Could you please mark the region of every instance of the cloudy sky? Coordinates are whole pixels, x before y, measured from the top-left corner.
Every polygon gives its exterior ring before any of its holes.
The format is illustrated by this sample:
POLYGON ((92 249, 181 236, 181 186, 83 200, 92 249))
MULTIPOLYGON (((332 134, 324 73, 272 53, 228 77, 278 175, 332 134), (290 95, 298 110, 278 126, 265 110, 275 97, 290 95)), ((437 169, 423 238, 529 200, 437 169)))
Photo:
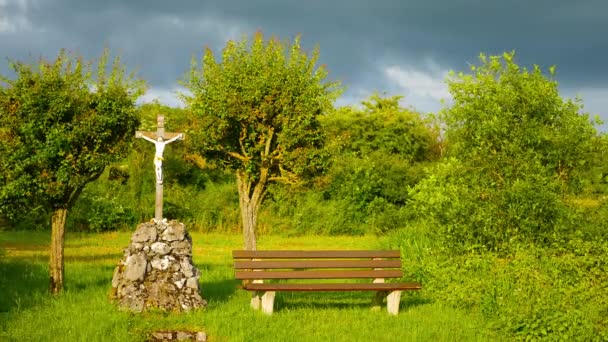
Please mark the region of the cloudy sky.
POLYGON ((143 101, 155 99, 170 105, 178 105, 175 93, 192 57, 201 55, 204 45, 220 52, 226 41, 259 31, 287 39, 301 33, 303 45, 308 49, 319 43, 322 63, 327 65, 332 79, 341 80, 347 89, 338 104, 357 103, 375 91, 405 96, 404 104, 425 112, 441 109, 440 99, 450 97, 443 81, 448 70, 466 71, 470 63, 476 63, 479 53, 494 54, 515 50, 519 64, 538 64, 545 69, 557 64, 557 77, 563 97, 582 96, 586 112, 599 115, 608 122, 608 0, 281 0, 124 0, 0 0, 0 74, 8 74, 6 58, 31 61, 41 56, 54 57, 62 47, 90 58, 98 57, 105 45, 123 57, 124 62, 148 82, 149 90, 143 101))

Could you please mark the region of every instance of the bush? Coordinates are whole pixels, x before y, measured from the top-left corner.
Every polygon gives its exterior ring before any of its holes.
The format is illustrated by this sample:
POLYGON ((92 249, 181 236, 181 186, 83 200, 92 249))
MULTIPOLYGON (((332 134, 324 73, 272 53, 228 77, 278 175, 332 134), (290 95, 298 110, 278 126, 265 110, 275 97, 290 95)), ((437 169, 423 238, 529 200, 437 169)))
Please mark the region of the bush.
POLYGON ((4 218, 4 222, 2 222, 2 218, 0 218, 0 226, 4 226, 4 228, 11 230, 42 230, 50 228, 50 219, 51 215, 48 209, 41 206, 37 206, 32 208, 26 213, 22 213, 14 216, 10 218, 4 218))
POLYGON ((608 339, 608 283, 608 262, 605 256, 608 251, 608 241, 586 241, 576 236, 544 247, 533 245, 523 246, 509 255, 487 252, 455 255, 441 245, 425 227, 414 226, 389 235, 385 247, 399 247, 403 253, 405 277, 413 277, 423 284, 424 290, 417 295, 424 301, 436 301, 480 313, 491 322, 491 327, 502 335, 523 340, 536 340, 540 339, 557 340, 599 341, 608 339))
POLYGON ((531 70, 519 67, 514 61, 514 53, 506 53, 501 56, 480 56, 481 64, 471 66, 470 74, 452 74, 447 83, 454 100, 452 106, 443 110, 440 116, 445 124, 448 158, 431 170, 429 178, 416 185, 410 193, 412 218, 424 221, 429 225, 437 226, 436 232, 455 252, 466 252, 474 250, 508 251, 519 244, 548 244, 572 232, 577 213, 564 201, 574 185, 573 178, 589 167, 597 132, 588 115, 580 112, 582 106, 578 101, 565 100, 560 97, 553 69, 545 76, 537 65, 531 70))
POLYGON ((326 199, 321 191, 307 191, 299 189, 274 186, 270 188, 268 197, 260 213, 260 232, 271 232, 292 235, 304 235, 308 234, 323 235, 361 235, 365 233, 365 227, 361 224, 363 213, 354 209, 347 200, 331 199, 326 199))
POLYGON ((126 206, 114 193, 99 194, 87 192, 83 194, 72 210, 70 226, 77 230, 98 232, 119 230, 122 229, 128 229, 138 223, 133 208, 126 206))
POLYGON ((171 196, 167 196, 165 200, 166 205, 165 216, 170 219, 178 219, 185 223, 188 229, 194 231, 208 232, 212 231, 219 232, 238 232, 240 220, 239 199, 234 179, 231 175, 229 178, 223 181, 215 182, 210 181, 204 184, 204 190, 200 190, 197 186, 181 186, 178 184, 171 185, 165 192, 171 196))
POLYGON ((410 219, 432 227, 435 236, 456 252, 469 252, 475 250, 508 251, 520 243, 549 244, 558 236, 569 234, 573 229, 573 223, 578 216, 576 212, 566 205, 561 196, 561 183, 554 179, 531 172, 514 179, 505 179, 499 184, 495 183, 491 175, 476 172, 474 168, 454 158, 443 161, 431 169, 428 177, 410 189, 411 201, 407 208, 410 219))

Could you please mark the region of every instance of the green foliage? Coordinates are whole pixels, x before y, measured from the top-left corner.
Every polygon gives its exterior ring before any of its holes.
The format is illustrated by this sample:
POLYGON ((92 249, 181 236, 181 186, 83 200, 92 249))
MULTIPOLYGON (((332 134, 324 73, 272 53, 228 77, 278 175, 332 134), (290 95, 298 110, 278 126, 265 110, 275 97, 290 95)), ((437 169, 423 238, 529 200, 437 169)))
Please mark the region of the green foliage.
POLYGON ((498 173, 493 177, 497 183, 503 178, 515 178, 519 175, 528 173, 528 161, 538 161, 549 176, 557 175, 562 180, 567 180, 571 170, 589 161, 588 157, 591 143, 596 131, 587 114, 580 114, 581 106, 580 101, 564 100, 559 96, 557 81, 553 80, 554 68, 550 68, 550 76, 545 76, 536 64, 532 70, 519 67, 514 60, 514 53, 506 53, 501 56, 490 56, 480 55, 481 66, 471 66, 471 74, 452 75, 448 82, 449 89, 454 99, 454 105, 443 112, 442 117, 446 125, 446 135, 448 142, 448 154, 463 159, 470 159, 472 164, 481 167, 484 171, 498 173))
POLYGON ((414 226, 394 233, 387 240, 388 247, 400 247, 404 258, 404 272, 413 276, 425 286, 419 301, 438 302, 473 313, 479 313, 487 320, 489 327, 501 336, 519 340, 532 340, 545 339, 550 340, 601 341, 608 337, 606 314, 608 295, 605 289, 608 284, 607 269, 608 265, 604 256, 608 249, 606 241, 585 241, 578 237, 560 241, 552 245, 544 247, 531 245, 523 246, 508 257, 491 252, 454 255, 426 227, 414 226))
POLYGON ((589 167, 577 170, 573 175, 571 184, 571 188, 576 195, 588 197, 599 197, 608 194, 608 159, 606 155, 608 152, 608 135, 603 133, 593 138, 589 159, 589 167))
POLYGON ((608 196, 602 196, 601 200, 570 200, 573 202, 573 206, 578 206, 578 224, 587 228, 582 233, 582 239, 587 241, 598 240, 608 241, 608 196))
MULTIPOLYGON (((318 218, 327 216, 321 214, 325 209, 331 221, 317 223, 326 226, 322 229, 312 229, 312 231, 325 232, 331 231, 335 234, 381 233, 403 226, 403 216, 401 210, 408 198, 408 193, 402 189, 406 186, 414 186, 424 175, 424 165, 429 162, 438 158, 438 146, 436 130, 431 126, 429 121, 413 110, 402 108, 399 104, 400 97, 381 97, 375 93, 369 100, 362 102, 363 108, 345 107, 329 113, 322 118, 323 127, 328 136, 326 149, 331 156, 332 164, 324 177, 317 179, 317 186, 314 190, 322 193, 322 198, 314 199, 312 203, 320 200, 323 204, 314 210, 312 215, 303 215, 303 221, 313 225, 318 218)), ((297 198, 295 201, 308 207, 306 200, 298 202, 297 198)), ((282 198, 278 203, 285 203, 286 199, 282 198)), ((310 197, 320 197, 311 193, 310 197)))
POLYGON ((430 171, 432 175, 409 192, 414 201, 410 207, 413 217, 428 222, 429 226, 437 226, 436 233, 456 250, 486 249, 493 250, 510 249, 517 242, 549 243, 564 231, 571 229, 574 213, 564 200, 577 173, 591 165, 593 143, 597 133, 587 115, 580 113, 580 104, 569 100, 565 101, 558 94, 557 82, 545 76, 537 65, 531 71, 514 64, 514 53, 501 56, 480 56, 481 66, 471 66, 471 73, 454 75, 447 81, 455 103, 442 112, 447 140, 447 158, 430 171))
POLYGON ((364 221, 364 214, 355 210, 352 204, 348 200, 340 199, 330 199, 324 198, 323 193, 318 191, 308 191, 301 189, 289 189, 272 186, 269 190, 269 198, 260 214, 264 223, 261 228, 264 231, 292 235, 362 235, 369 230, 364 221))
POLYGON ((315 178, 313 187, 309 189, 270 187, 269 192, 269 201, 261 213, 268 231, 292 234, 357 235, 371 233, 380 234, 404 226, 405 218, 403 207, 409 197, 403 186, 412 186, 424 177, 424 165, 437 158, 438 145, 435 130, 426 119, 412 110, 403 108, 399 104, 400 97, 383 98, 375 94, 367 101, 363 101, 363 108, 349 107, 340 108, 321 117, 322 126, 327 135, 326 151, 331 157, 331 166, 323 176, 315 178))
MULTIPOLYGON (((145 142, 137 141, 126 158, 112 165, 99 179, 89 184, 83 191, 81 198, 72 210, 70 223, 73 229, 84 231, 99 231, 132 229, 136 223, 149 221, 154 214, 155 182, 153 166, 154 146, 145 142)), ((234 177, 218 169, 210 168, 204 161, 189 154, 182 143, 175 143, 166 150, 163 166, 165 176, 164 189, 164 217, 171 219, 179 219, 192 231, 211 231, 234 232, 238 224, 238 197, 234 187, 234 177)), ((166 107, 157 103, 143 105, 137 108, 137 114, 141 121, 140 130, 156 131, 156 115, 161 114, 165 115, 166 131, 182 132, 187 124, 187 113, 184 109, 166 107)))
POLYGON ((229 41, 223 51, 220 63, 209 48, 205 51, 200 66, 193 60, 190 75, 184 84, 193 95, 183 97, 192 116, 187 133, 189 137, 188 144, 192 152, 217 165, 235 172, 239 196, 245 245, 246 249, 255 250, 258 213, 270 182, 301 183, 323 172, 327 166, 328 158, 323 148, 324 136, 317 118, 330 109, 340 90, 337 82, 326 82, 327 71, 316 65, 320 52, 316 48, 310 57, 301 49, 299 37, 291 43, 272 38, 266 42, 261 33, 256 33, 251 41, 245 38, 239 42, 229 41))
POLYGON ((206 158, 230 169, 243 171, 253 179, 259 179, 263 169, 268 169, 270 177, 291 181, 303 176, 316 174, 325 166, 319 149, 323 144, 324 138, 319 126, 318 116, 330 109, 339 91, 338 83, 325 81, 327 73, 322 67, 316 68, 319 52, 316 48, 309 57, 301 48, 299 37, 291 43, 272 38, 266 42, 262 34, 258 32, 250 42, 245 38, 239 42, 229 41, 222 53, 222 58, 219 63, 210 48, 206 50, 199 66, 194 60, 189 78, 184 84, 193 95, 184 97, 193 116, 188 140, 192 149, 206 158))
POLYGON ((94 79, 91 64, 78 57, 72 57, 62 50, 54 61, 41 59, 38 65, 29 65, 15 61, 9 65, 17 75, 15 79, 0 77, 5 86, 0 89, 0 185, 0 214, 12 217, 38 205, 48 208, 70 208, 86 184, 99 177, 107 165, 125 156, 138 122, 134 106, 136 98, 143 92, 142 83, 126 75, 119 59, 115 59, 108 74, 106 70, 109 53, 105 52, 96 67, 97 75, 94 79))
POLYGON ((438 145, 436 128, 432 127, 430 121, 423 118, 421 114, 410 109, 402 108, 399 103, 401 96, 384 97, 374 94, 367 100, 362 102, 363 109, 351 107, 343 107, 336 110, 323 117, 323 126, 328 136, 328 147, 337 155, 354 155, 362 158, 371 153, 377 152, 398 157, 403 160, 410 162, 417 162, 435 160, 437 156, 438 145))
POLYGON ((114 192, 92 193, 89 191, 83 191, 83 193, 73 209, 71 224, 76 230, 97 232, 121 230, 135 226, 138 222, 133 208, 128 206, 128 202, 124 201, 114 192))
POLYGON ((437 238, 442 240, 455 251, 469 251, 478 249, 489 250, 507 250, 519 243, 531 242, 546 243, 552 241, 556 234, 572 226, 575 213, 571 211, 561 198, 561 184, 554 179, 531 173, 497 187, 493 184, 484 183, 487 175, 477 173, 478 170, 454 158, 448 158, 429 170, 430 176, 423 180, 410 190, 411 201, 407 207, 412 220, 419 220, 429 227, 433 227, 433 231, 437 238))

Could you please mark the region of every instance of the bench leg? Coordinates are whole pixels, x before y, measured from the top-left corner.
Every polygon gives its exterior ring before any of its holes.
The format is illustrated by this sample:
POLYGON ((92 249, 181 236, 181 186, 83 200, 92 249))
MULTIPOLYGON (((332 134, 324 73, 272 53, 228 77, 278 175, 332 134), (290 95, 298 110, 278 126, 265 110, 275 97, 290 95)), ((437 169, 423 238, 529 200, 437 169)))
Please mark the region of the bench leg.
POLYGON ((397 315, 399 311, 399 307, 401 294, 401 291, 392 291, 387 297, 387 310, 389 314, 393 315, 397 315))
POLYGON ((257 310, 259 310, 261 306, 261 294, 264 294, 261 292, 255 291, 253 292, 252 293, 251 304, 250 304, 252 309, 257 310))
POLYGON ((382 306, 383 300, 387 295, 387 293, 383 291, 377 291, 372 299, 372 311, 380 311, 382 306))
POLYGON ((274 302, 275 296, 275 291, 265 291, 261 298, 261 302, 262 310, 265 314, 272 315, 273 311, 274 302))
MULTIPOLYGON (((250 304, 253 310, 259 310, 261 305, 261 300, 260 296, 264 293, 263 292, 255 291, 253 293, 252 291, 252 296, 250 304)), ((257 280, 252 280, 252 283, 256 284, 259 283, 263 283, 263 280, 261 280, 255 279, 257 280)))

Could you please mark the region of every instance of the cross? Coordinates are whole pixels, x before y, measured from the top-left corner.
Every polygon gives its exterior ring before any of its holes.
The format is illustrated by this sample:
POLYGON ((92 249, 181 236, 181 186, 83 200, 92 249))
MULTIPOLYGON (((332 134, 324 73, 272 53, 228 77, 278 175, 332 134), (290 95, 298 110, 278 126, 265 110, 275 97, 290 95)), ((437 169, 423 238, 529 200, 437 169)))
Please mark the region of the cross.
POLYGON ((156 150, 154 159, 154 163, 156 179, 155 215, 154 221, 158 223, 163 220, 163 184, 162 165, 164 148, 168 144, 176 140, 184 140, 184 134, 180 133, 164 132, 164 116, 159 115, 157 118, 157 132, 136 131, 135 137, 144 139, 155 144, 156 150))

